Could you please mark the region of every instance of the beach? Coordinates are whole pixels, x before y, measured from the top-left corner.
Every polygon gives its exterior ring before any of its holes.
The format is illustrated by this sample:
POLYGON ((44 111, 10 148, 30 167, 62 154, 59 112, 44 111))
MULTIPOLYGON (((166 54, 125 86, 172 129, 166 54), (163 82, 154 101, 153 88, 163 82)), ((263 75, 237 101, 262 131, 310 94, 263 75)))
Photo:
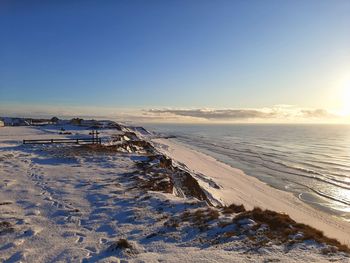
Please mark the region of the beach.
POLYGON ((323 239, 319 242, 309 238, 305 240, 296 223, 282 216, 288 222, 293 225, 289 236, 284 236, 281 228, 273 229, 266 223, 249 218, 249 212, 238 206, 225 207, 231 203, 244 204, 247 210, 257 206, 287 213, 295 220, 307 223, 324 231, 328 236, 337 238, 342 242, 348 240, 349 227, 336 219, 330 218, 302 204, 293 196, 271 188, 256 179, 245 175, 240 171, 216 161, 212 158, 167 139, 155 139, 151 141, 152 136, 142 128, 121 126, 117 128, 100 130, 102 145, 69 145, 53 144, 23 145, 21 140, 84 137, 89 136, 90 127, 65 124, 65 134, 60 134, 62 126, 47 125, 35 127, 6 127, 0 129, 0 262, 7 262, 159 262, 277 262, 298 262, 305 260, 312 262, 326 262, 330 261, 347 262, 349 258, 345 248, 335 241, 323 239), (116 138, 124 140, 115 142, 116 138))
POLYGON ((245 174, 240 170, 218 161, 212 157, 192 149, 171 139, 157 139, 153 140, 160 150, 170 157, 177 161, 186 165, 189 169, 201 174, 208 178, 213 179, 221 188, 216 190, 198 176, 198 180, 202 186, 206 188, 216 199, 227 205, 232 203, 245 205, 248 208, 259 207, 289 214, 295 220, 302 223, 310 225, 323 231, 325 235, 337 239, 345 244, 350 244, 350 223, 315 209, 307 205, 290 193, 273 188, 253 177, 245 174))

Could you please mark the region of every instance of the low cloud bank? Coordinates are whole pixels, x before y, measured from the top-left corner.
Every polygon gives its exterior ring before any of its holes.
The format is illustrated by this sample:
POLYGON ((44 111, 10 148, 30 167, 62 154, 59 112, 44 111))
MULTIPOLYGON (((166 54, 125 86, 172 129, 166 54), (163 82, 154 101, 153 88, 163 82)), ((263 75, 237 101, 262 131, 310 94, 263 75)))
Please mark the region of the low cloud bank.
POLYGON ((181 117, 185 117, 194 118, 198 120, 217 121, 247 121, 252 120, 269 121, 308 120, 325 120, 341 118, 341 117, 324 109, 304 109, 293 106, 285 105, 278 105, 272 108, 254 109, 154 109, 146 110, 147 113, 156 116, 181 117))
POLYGON ((303 117, 310 118, 334 118, 338 116, 336 115, 331 113, 324 109, 314 109, 312 110, 301 110, 301 115, 302 113, 303 117))
POLYGON ((172 114, 180 116, 185 116, 189 117, 202 118, 210 120, 217 119, 221 120, 232 119, 240 119, 261 118, 271 118, 276 116, 275 112, 267 112, 256 110, 235 109, 221 110, 205 110, 201 109, 187 110, 170 110, 152 109, 148 112, 156 114, 172 114))

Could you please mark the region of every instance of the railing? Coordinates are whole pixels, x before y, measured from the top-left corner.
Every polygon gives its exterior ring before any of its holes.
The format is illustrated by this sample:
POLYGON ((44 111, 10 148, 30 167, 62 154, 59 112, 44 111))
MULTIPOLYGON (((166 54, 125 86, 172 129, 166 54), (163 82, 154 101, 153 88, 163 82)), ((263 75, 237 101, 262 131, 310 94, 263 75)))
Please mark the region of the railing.
POLYGON ((87 144, 101 144, 101 138, 79 138, 75 139, 46 139, 28 140, 23 140, 23 144, 49 144, 60 143, 87 144))

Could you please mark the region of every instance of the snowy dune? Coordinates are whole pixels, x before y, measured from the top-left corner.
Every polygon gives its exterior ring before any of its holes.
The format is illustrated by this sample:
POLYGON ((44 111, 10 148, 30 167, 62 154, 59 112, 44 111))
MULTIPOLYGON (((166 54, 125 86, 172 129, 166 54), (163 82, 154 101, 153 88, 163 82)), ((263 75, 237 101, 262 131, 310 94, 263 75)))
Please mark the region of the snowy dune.
MULTIPOLYGON (((348 263, 349 257, 343 253, 322 254, 323 249, 329 249, 324 245, 309 241, 288 246, 270 242, 268 246, 255 247, 245 233, 253 233, 250 227, 254 222, 247 220, 232 225, 232 219, 235 215, 224 215, 215 211, 204 202, 191 197, 177 196, 172 192, 151 191, 141 186, 155 181, 149 181, 149 176, 159 171, 165 173, 169 171, 160 167, 159 163, 149 161, 144 154, 136 152, 100 151, 67 145, 21 145, 21 139, 62 138, 88 134, 88 130, 71 128, 72 135, 59 135, 56 127, 0 127, 0 262, 183 262, 326 262, 330 260, 348 263), (191 219, 191 215, 196 215, 211 212, 214 216, 204 224, 205 230, 199 228, 191 219), (225 232, 234 230, 237 235, 227 237, 225 232), (231 222, 224 227, 223 222, 231 222), (141 171, 140 165, 146 168, 141 171), (124 238, 127 242, 120 242, 124 238)), ((233 202, 244 203, 249 207, 257 205, 272 208, 264 203, 285 195, 273 193, 271 198, 265 191, 270 189, 250 177, 246 177, 238 171, 220 164, 205 156, 167 141, 161 141, 170 145, 166 153, 185 163, 189 168, 204 173, 195 175, 204 189, 212 193, 212 200, 217 199, 227 203, 233 202), (229 184, 224 187, 227 174, 243 177, 235 181, 240 187, 235 189, 229 184), (257 193, 249 192, 252 199, 249 203, 246 190, 253 191, 258 190, 261 199, 254 197, 257 193), (252 183, 251 189, 246 185, 252 183)), ((101 130, 101 136, 106 139, 119 132, 114 130, 101 130)), ((299 210, 299 203, 295 203, 293 212, 299 210)), ((283 206, 276 201, 276 210, 281 210, 278 205, 283 206)), ((165 176, 161 182, 164 186, 165 176)), ((305 217, 311 215, 304 212, 305 217)))
POLYGON ((257 206, 263 208, 285 213, 298 222, 310 225, 317 229, 322 230, 326 236, 337 239, 345 244, 350 245, 350 223, 317 210, 307 205, 291 194, 271 187, 251 176, 248 176, 240 170, 220 162, 213 158, 181 144, 171 139, 153 139, 160 151, 177 161, 184 164, 191 170, 198 174, 197 178, 202 187, 206 188, 216 199, 227 205, 233 203, 238 204, 242 204, 249 209, 257 206), (208 186, 208 178, 212 180, 221 187, 217 189, 208 186))

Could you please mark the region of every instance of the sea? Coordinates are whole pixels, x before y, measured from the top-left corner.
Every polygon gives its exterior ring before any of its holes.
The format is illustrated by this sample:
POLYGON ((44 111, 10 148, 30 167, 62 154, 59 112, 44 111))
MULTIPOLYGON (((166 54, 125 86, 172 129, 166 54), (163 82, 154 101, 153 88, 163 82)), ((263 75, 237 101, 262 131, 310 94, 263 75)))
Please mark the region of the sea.
POLYGON ((270 124, 222 124, 218 125, 190 124, 150 124, 142 126, 160 135, 174 136, 177 141, 215 158, 220 161, 242 170, 249 176, 253 176, 275 188, 293 193, 299 199, 316 208, 350 221, 350 125, 310 125, 280 124, 276 125, 270 124))

